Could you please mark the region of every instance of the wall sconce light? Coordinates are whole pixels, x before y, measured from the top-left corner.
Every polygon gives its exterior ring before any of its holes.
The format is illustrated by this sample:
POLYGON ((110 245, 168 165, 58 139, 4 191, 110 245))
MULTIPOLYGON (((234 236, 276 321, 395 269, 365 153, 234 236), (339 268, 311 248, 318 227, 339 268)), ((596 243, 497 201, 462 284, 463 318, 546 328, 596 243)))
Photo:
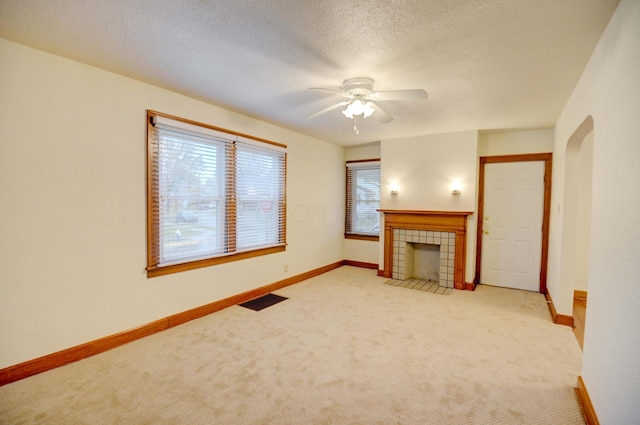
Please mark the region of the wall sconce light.
POLYGON ((392 196, 397 196, 398 194, 398 188, 397 184, 393 183, 390 186, 390 192, 392 196))
POLYGON ((451 192, 453 196, 460 196, 461 192, 462 185, 461 184, 459 181, 455 181, 451 183, 450 188, 452 192, 451 192))

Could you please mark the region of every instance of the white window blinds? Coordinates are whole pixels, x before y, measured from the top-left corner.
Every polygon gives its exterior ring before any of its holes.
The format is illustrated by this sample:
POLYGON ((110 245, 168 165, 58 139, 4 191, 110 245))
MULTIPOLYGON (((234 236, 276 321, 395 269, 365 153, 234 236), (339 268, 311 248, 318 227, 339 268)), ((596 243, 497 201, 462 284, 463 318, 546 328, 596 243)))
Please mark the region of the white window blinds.
POLYGON ((346 224, 346 234, 372 236, 378 236, 380 217, 378 211, 380 204, 380 160, 371 160, 365 161, 347 162, 347 169, 346 224))
POLYGON ((225 154, 230 148, 229 141, 158 127, 159 171, 158 249, 160 265, 194 260, 222 254, 228 251, 227 240, 225 236, 227 200, 226 191, 226 177, 231 165, 229 156, 225 154))
POLYGON ((153 116, 149 139, 149 175, 148 216, 150 239, 149 269, 223 256, 285 244, 285 211, 286 147, 259 141, 161 116, 153 116))

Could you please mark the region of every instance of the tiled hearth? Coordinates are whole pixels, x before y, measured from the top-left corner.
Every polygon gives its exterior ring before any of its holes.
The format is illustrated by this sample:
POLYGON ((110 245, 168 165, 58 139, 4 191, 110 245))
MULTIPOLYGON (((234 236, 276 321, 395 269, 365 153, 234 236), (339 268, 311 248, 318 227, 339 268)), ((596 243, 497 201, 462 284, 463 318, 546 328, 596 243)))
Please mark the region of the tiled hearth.
POLYGON ((394 229, 393 236, 393 269, 392 278, 398 280, 403 280, 415 277, 424 277, 422 276, 417 276, 413 270, 406 270, 412 262, 407 256, 407 243, 420 244, 435 245, 439 247, 439 261, 438 280, 441 287, 454 288, 455 246, 455 233, 415 229, 394 229))
POLYGON ((383 210, 384 216, 384 269, 378 272, 380 276, 401 280, 410 277, 404 267, 407 263, 412 261, 411 257, 407 257, 407 244, 415 244, 438 245, 440 255, 439 259, 440 265, 438 280, 441 287, 460 289, 474 289, 474 284, 465 282, 466 240, 466 229, 467 217, 473 212, 443 211, 383 210))

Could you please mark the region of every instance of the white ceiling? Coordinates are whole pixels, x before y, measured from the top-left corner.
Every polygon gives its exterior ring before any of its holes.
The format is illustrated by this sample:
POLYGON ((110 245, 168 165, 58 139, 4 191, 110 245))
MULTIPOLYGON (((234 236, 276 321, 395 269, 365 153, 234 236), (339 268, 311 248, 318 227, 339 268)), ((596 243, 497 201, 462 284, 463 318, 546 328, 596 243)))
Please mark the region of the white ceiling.
POLYGON ((619 0, 177 0, 0 0, 0 37, 86 63, 206 101, 343 146, 350 146, 386 139, 473 129, 543 128, 553 126, 574 87, 619 0), (370 118, 361 122, 359 136, 354 135, 351 122, 338 109, 314 119, 304 117, 343 99, 330 93, 307 89, 311 87, 340 87, 344 79, 360 76, 374 78, 377 91, 423 88, 430 94, 427 101, 388 101, 381 104, 396 120, 383 125, 370 118))

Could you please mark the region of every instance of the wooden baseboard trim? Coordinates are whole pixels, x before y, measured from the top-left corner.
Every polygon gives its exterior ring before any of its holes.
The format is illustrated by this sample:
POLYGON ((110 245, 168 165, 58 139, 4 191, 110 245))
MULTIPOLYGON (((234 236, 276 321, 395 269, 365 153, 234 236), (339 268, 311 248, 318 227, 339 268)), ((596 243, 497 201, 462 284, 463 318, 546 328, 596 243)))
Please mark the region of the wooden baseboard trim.
POLYGON ((183 312, 170 316, 167 319, 170 327, 176 326, 238 304, 248 301, 274 291, 322 274, 342 266, 345 262, 339 261, 334 263, 267 285, 221 300, 183 312))
POLYGON ((457 282, 455 283, 454 284, 454 289, 461 290, 465 290, 474 291, 476 286, 475 283, 471 282, 457 282))
POLYGON ((577 385, 575 389, 578 398, 582 409, 585 420, 588 425, 598 425, 600 424, 598 419, 594 408, 591 402, 590 397, 587 390, 583 380, 581 376, 578 376, 577 385))
POLYGON ((378 264, 374 263, 363 262, 351 260, 344 260, 344 265, 345 265, 364 268, 378 270, 378 264))
POLYGON ((557 314, 555 317, 554 322, 556 324, 567 326, 573 328, 574 326, 574 318, 571 316, 557 314))
POLYGON ((588 293, 587 291, 579 290, 574 290, 574 298, 579 298, 586 299, 588 295, 588 293))
POLYGON ((551 297, 548 291, 545 295, 548 305, 551 316, 554 323, 571 327, 574 328, 574 320, 573 316, 562 315, 557 313, 551 297))
POLYGON ((268 293, 322 274, 345 265, 345 261, 339 261, 334 263, 243 293, 158 320, 139 327, 95 340, 15 365, 0 369, 0 386, 4 385, 92 356, 133 341, 167 329, 258 297, 268 293))
POLYGON ((86 358, 144 337, 158 332, 168 328, 168 324, 167 319, 160 319, 160 320, 129 330, 102 338, 18 364, 0 370, 0 386, 7 384, 86 358))
POLYGON ((390 273, 389 273, 384 270, 378 270, 378 271, 377 275, 381 277, 390 278, 392 277, 390 273))

